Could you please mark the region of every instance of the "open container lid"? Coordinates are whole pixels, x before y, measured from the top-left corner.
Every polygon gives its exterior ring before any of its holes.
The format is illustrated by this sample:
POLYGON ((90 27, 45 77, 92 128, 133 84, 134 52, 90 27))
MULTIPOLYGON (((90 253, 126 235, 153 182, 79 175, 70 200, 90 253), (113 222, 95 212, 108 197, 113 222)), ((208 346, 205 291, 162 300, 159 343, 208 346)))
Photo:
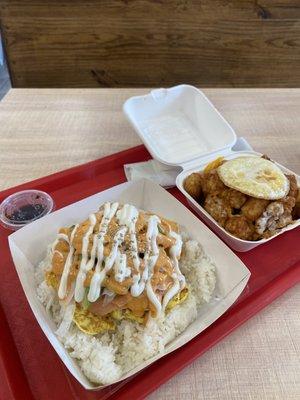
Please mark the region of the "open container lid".
POLYGON ((167 89, 155 89, 146 95, 129 98, 125 103, 123 108, 125 114, 146 146, 152 157, 165 164, 182 166, 194 160, 208 156, 231 148, 235 143, 237 138, 233 129, 201 91, 191 85, 180 85, 167 89))

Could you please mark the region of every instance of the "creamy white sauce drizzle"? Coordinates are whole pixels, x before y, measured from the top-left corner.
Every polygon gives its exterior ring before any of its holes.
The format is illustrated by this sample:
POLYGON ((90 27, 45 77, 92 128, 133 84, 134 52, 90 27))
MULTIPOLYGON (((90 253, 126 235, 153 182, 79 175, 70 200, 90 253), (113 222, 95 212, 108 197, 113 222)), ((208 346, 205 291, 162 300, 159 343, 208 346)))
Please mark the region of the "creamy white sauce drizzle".
POLYGON ((165 311, 165 309, 169 302, 180 290, 180 283, 176 273, 175 272, 172 276, 174 283, 164 296, 163 298, 162 307, 163 311, 165 311))
POLYGON ((127 268, 127 258, 126 254, 123 254, 119 251, 118 251, 116 259, 114 266, 115 276, 115 280, 118 282, 123 282, 124 280, 125 279, 131 275, 131 269, 129 268, 127 268))
POLYGON ((57 235, 58 239, 62 239, 66 241, 68 244, 69 242, 69 240, 68 235, 61 233, 60 233, 57 235))
POLYGON ((90 214, 89 219, 90 225, 87 231, 83 237, 82 244, 82 257, 78 273, 76 278, 75 291, 74 296, 76 302, 80 302, 83 300, 85 291, 84 284, 88 270, 93 266, 87 265, 88 257, 88 249, 90 236, 92 235, 95 225, 97 221, 95 214, 90 214))
POLYGON ((102 265, 104 258, 104 237, 107 232, 109 224, 111 220, 114 216, 117 210, 119 204, 116 202, 111 205, 110 203, 105 203, 104 208, 103 216, 99 228, 98 238, 97 245, 97 262, 94 273, 91 280, 90 287, 88 294, 88 301, 92 302, 96 301, 100 295, 101 290, 101 286, 100 281, 102 277, 100 276, 102 265))
POLYGON ((148 298, 154 306, 156 310, 158 315, 160 314, 162 306, 160 301, 156 295, 154 291, 151 283, 151 279, 153 274, 153 270, 158 258, 159 254, 159 250, 156 239, 159 232, 158 229, 158 224, 160 220, 155 214, 149 217, 147 233, 146 235, 147 239, 147 249, 145 255, 145 267, 142 279, 147 276, 146 283, 146 292, 148 298))
POLYGON ((118 230, 113 240, 113 246, 112 246, 110 254, 106 257, 104 271, 108 272, 112 267, 114 264, 117 257, 118 251, 118 249, 120 245, 124 240, 127 229, 126 227, 122 227, 122 228, 118 230))
MULTIPOLYGON (((158 315, 164 310, 169 302, 185 285, 185 278, 180 271, 178 261, 181 255, 182 243, 181 236, 175 232, 170 231, 169 236, 175 239, 175 244, 168 250, 174 269, 172 276, 174 282, 172 286, 165 294, 162 301, 157 297, 152 287, 151 280, 159 254, 159 248, 157 244, 159 217, 155 215, 149 216, 146 237, 147 242, 144 257, 144 269, 142 274, 140 270, 140 259, 138 255, 138 247, 136 233, 136 223, 140 212, 133 206, 126 204, 118 211, 119 203, 105 203, 98 234, 93 234, 97 220, 95 214, 89 215, 89 226, 82 240, 82 258, 76 280, 74 293, 75 301, 79 302, 83 300, 85 291, 84 284, 87 272, 95 267, 90 286, 87 298, 91 302, 97 301, 101 293, 101 286, 109 271, 114 268, 116 282, 122 282, 133 273, 128 266, 127 255, 119 250, 125 239, 125 235, 129 232, 129 253, 135 270, 132 276, 133 283, 130 288, 131 295, 138 298, 145 290, 149 300, 154 306, 158 315), (110 222, 115 215, 120 226, 114 237, 110 253, 106 258, 104 254, 104 242, 110 222), (89 259, 88 250, 91 237, 92 236, 92 247, 89 259)), ((69 251, 61 278, 58 293, 59 299, 64 299, 67 294, 68 278, 73 261, 75 250, 72 243, 79 224, 74 227, 69 239, 66 234, 59 234, 51 249, 55 251, 55 247, 59 240, 64 240, 69 243, 69 251)))
MULTIPOLYGON (((147 239, 147 246, 146 251, 144 257, 144 269, 141 277, 140 273, 133 276, 133 284, 131 287, 131 293, 133 297, 137 297, 141 295, 145 288, 147 281, 151 279, 149 276, 151 269, 153 269, 157 260, 159 253, 158 248, 156 243, 156 239, 158 234, 158 229, 157 225, 160 221, 158 217, 152 214, 149 219, 146 237, 147 239), (154 248, 152 247, 154 243, 154 248)), ((152 298, 155 303, 157 298, 153 291, 149 286, 148 290, 152 298), (153 293, 150 293, 151 289, 153 293)), ((151 274, 152 277, 152 271, 151 274)))
POLYGON ((96 256, 96 252, 98 243, 98 235, 95 234, 93 237, 93 242, 91 252, 90 258, 88 262, 87 263, 87 269, 89 270, 94 267, 95 263, 96 256))
MULTIPOLYGON (((132 297, 138 297, 142 292, 144 288, 141 291, 140 277, 140 273, 139 269, 140 265, 140 260, 138 256, 138 249, 136 235, 136 223, 139 215, 139 211, 133 205, 125 204, 122 209, 117 212, 117 218, 120 225, 128 226, 127 227, 129 231, 130 238, 129 249, 133 264, 137 272, 133 276, 133 283, 130 289, 132 297)), ((128 275, 123 274, 117 278, 121 279, 118 282, 122 282, 125 278, 131 274, 131 271, 129 270, 128 275)))
POLYGON ((55 249, 60 240, 63 240, 69 243, 69 239, 67 235, 62 233, 58 233, 56 239, 52 245, 51 252, 52 250, 52 261, 55 253, 56 253, 62 258, 63 258, 63 254, 58 250, 55 249))
POLYGON ((175 244, 170 248, 169 252, 173 266, 175 271, 172 276, 174 282, 170 289, 164 294, 162 305, 162 309, 164 310, 169 302, 185 285, 185 277, 181 272, 179 268, 179 263, 178 261, 180 257, 182 248, 182 239, 180 235, 173 231, 170 231, 168 236, 175 239, 175 244))
POLYGON ((72 244, 73 242, 74 237, 79 225, 77 224, 76 224, 72 231, 71 235, 70 236, 70 242, 68 238, 70 247, 69 251, 64 267, 59 286, 58 292, 58 296, 60 299, 64 299, 66 297, 67 291, 68 278, 71 266, 72 266, 74 252, 74 248, 72 244))
POLYGON ((68 243, 69 243, 69 239, 67 235, 62 233, 58 233, 57 236, 57 237, 53 244, 51 249, 53 254, 55 252, 55 248, 59 241, 59 240, 63 240, 67 242, 68 243))
POLYGON ((176 240, 174 245, 172 246, 171 247, 169 251, 172 262, 176 273, 180 283, 181 283, 181 288, 186 285, 185 284, 185 278, 183 274, 181 272, 179 268, 179 259, 181 255, 182 247, 183 244, 181 236, 177 233, 173 231, 171 231, 168 235, 176 240))
POLYGON ((123 227, 124 228, 119 229, 116 234, 113 240, 113 245, 110 254, 106 257, 105 261, 105 265, 103 269, 95 271, 91 281, 90 289, 88 295, 88 300, 91 302, 96 301, 100 295, 102 282, 105 278, 107 274, 113 266, 116 260, 118 252, 118 248, 124 240, 125 235, 127 228, 123 227))
POLYGON ((63 254, 59 251, 58 250, 54 250, 53 254, 53 258, 55 253, 57 254, 62 258, 63 258, 63 254))

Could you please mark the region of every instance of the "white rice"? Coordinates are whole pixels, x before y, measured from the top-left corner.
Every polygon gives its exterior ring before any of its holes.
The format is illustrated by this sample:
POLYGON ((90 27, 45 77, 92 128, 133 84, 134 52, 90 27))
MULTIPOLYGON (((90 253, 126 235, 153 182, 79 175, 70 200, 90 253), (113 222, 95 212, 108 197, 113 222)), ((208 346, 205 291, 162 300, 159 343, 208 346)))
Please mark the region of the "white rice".
MULTIPOLYGON (((150 319, 145 327, 131 321, 123 320, 119 323, 115 332, 111 333, 105 333, 93 336, 82 333, 73 322, 70 329, 59 338, 71 356, 77 360, 82 371, 91 382, 98 384, 110 384, 121 378, 120 377, 138 365, 156 354, 164 352, 165 346, 186 329, 189 324, 196 319, 198 310, 201 305, 210 301, 216 283, 215 266, 204 252, 201 246, 197 241, 184 239, 184 248, 180 263, 180 268, 185 277, 190 290, 187 300, 177 306, 166 316, 160 319, 150 319)), ((54 289, 48 286, 44 280, 44 271, 51 267, 50 250, 46 259, 40 263, 36 269, 35 276, 37 284, 37 295, 39 299, 50 313, 58 327, 61 322, 64 309, 60 306, 57 295, 54 289)))

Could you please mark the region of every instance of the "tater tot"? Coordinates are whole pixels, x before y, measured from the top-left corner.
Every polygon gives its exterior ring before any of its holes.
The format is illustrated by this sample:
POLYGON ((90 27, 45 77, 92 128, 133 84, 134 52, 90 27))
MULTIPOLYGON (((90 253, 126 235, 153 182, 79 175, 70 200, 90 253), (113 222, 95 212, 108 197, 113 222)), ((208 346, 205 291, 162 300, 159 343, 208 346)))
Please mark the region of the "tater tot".
POLYGON ((231 209, 228 205, 224 199, 216 195, 207 195, 207 196, 204 203, 204 207, 207 212, 223 227, 227 219, 231 214, 231 209))
POLYGON ((239 209, 244 205, 247 200, 247 195, 244 194, 234 189, 227 189, 222 196, 228 203, 232 208, 239 209))
POLYGON ((254 228, 251 222, 247 220, 246 216, 240 215, 235 215, 228 218, 225 225, 225 228, 228 232, 237 237, 244 240, 252 240, 252 237, 254 232, 254 228))
POLYGON ((204 194, 209 194, 214 195, 222 193, 226 188, 226 187, 219 177, 217 170, 213 170, 203 174, 202 183, 202 189, 204 194))
POLYGON ((242 215, 244 215, 248 220, 253 221, 257 220, 262 214, 265 210, 268 204, 269 204, 269 200, 261 199, 250 197, 242 207, 241 209, 242 211, 242 215))
POLYGON ((201 174, 199 173, 193 173, 187 177, 184 182, 184 189, 196 200, 200 198, 202 191, 201 178, 201 174))

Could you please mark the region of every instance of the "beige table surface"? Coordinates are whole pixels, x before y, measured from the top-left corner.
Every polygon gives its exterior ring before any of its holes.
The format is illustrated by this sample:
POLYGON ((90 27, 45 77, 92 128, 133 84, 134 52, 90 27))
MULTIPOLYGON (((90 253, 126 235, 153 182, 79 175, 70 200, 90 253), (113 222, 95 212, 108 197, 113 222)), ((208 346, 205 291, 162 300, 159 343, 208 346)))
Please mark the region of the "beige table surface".
MULTIPOLYGON (((0 103, 0 190, 27 181, 131 147, 141 143, 123 115, 121 106, 127 97, 147 92, 142 89, 12 89, 0 103)), ((300 399, 300 291, 298 286, 290 290, 280 298, 153 393, 148 399, 163 399, 248 400, 258 399, 263 400, 300 399)), ((238 136, 244 136, 255 149, 267 154, 300 175, 300 89, 208 89, 204 91, 233 127, 238 136)))

